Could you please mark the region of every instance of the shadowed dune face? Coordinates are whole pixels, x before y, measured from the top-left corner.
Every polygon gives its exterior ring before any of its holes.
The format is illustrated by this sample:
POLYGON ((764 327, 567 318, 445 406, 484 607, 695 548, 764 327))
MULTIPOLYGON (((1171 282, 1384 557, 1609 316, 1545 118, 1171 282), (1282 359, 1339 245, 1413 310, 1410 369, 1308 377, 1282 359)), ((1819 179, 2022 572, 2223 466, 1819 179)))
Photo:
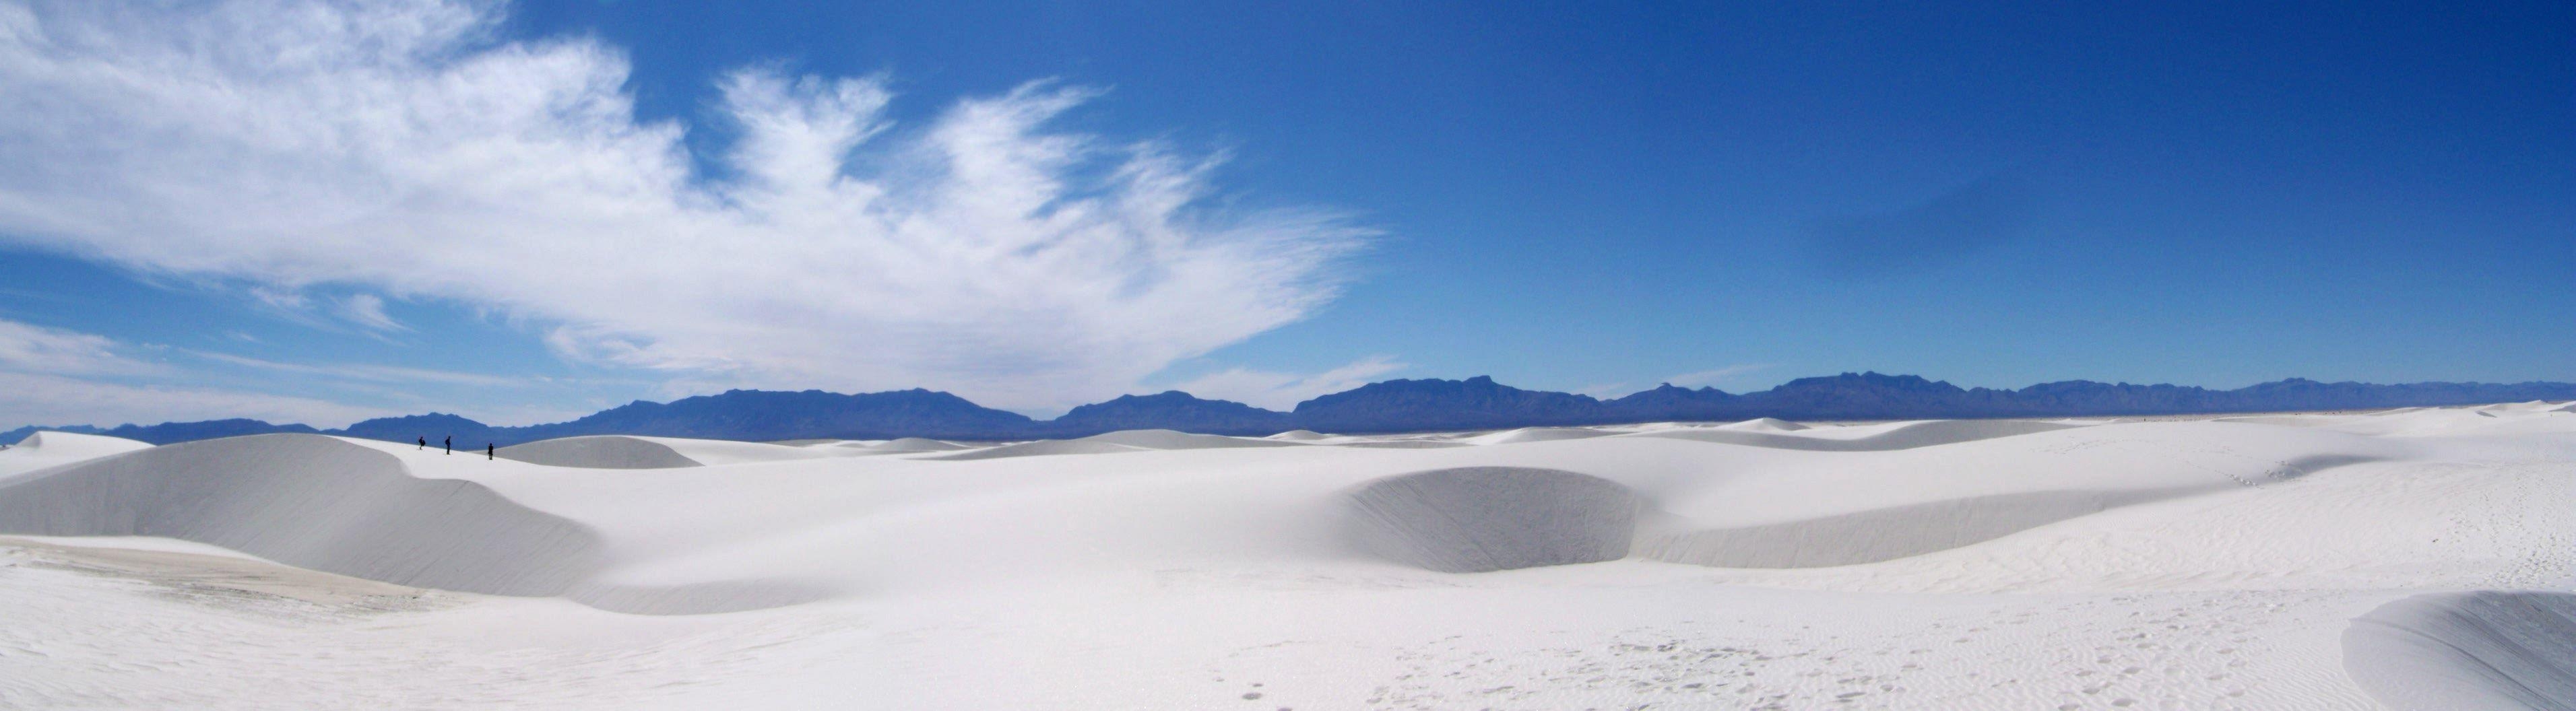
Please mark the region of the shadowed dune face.
POLYGON ((870 451, 880 453, 906 453, 952 451, 967 449, 967 446, 938 440, 913 437, 908 437, 888 441, 880 444, 863 446, 870 451))
POLYGON ((647 469, 697 467, 702 464, 661 443, 634 437, 612 436, 573 437, 538 441, 497 449, 496 456, 539 465, 566 467, 622 469, 647 469))
POLYGON ((2353 455, 2315 455, 2285 461, 2259 476, 2200 485, 2126 490, 2048 490, 1942 500, 1763 525, 1719 529, 1675 530, 1641 535, 1636 549, 1639 556, 1671 562, 1733 568, 1801 568, 1867 564, 1926 554, 1967 546, 2042 526, 2116 508, 2292 480, 2335 467, 2377 461, 2376 457, 2353 455))
POLYGON ((1975 544, 2039 526, 2123 506, 2213 491, 2215 486, 2132 491, 2039 491, 1939 501, 1759 526, 1693 531, 1648 537, 1639 544, 1640 556, 1670 562, 1732 568, 1807 568, 1881 562, 1975 544))
POLYGON ((1608 436, 1615 433, 1581 428, 1524 428, 1504 433, 1489 440, 1489 444, 1500 444, 1587 439, 1597 437, 1608 436))
POLYGON ((599 609, 640 614, 698 614, 774 607, 823 599, 830 591, 789 581, 719 581, 668 586, 607 585, 587 581, 606 566, 603 541, 594 530, 578 522, 525 507, 476 482, 415 478, 395 456, 326 436, 275 433, 168 445, 59 468, 0 487, 0 533, 72 536, 160 536, 220 546, 300 568, 416 587, 510 596, 564 596, 599 609))
POLYGON ((1808 426, 1775 418, 1765 417, 1722 425, 1719 429, 1781 432, 1807 430, 1808 426))
POLYGON ((2462 709, 2576 709, 2576 595, 2559 593, 2478 591, 2419 595, 2389 603, 2354 620, 2343 636, 2345 666, 2352 679, 2375 699, 2397 711, 2426 711, 2462 709))
POLYGON ((2356 455, 2320 455, 2289 460, 2262 474, 2195 485, 2143 489, 2045 490, 1941 500, 1751 526, 1709 529, 1658 510, 1623 484, 1587 475, 1550 469, 1483 467, 1426 471, 1375 480, 1349 495, 1357 540, 1364 549, 1384 558, 1442 572, 1475 572, 1640 557, 1677 563, 1732 568, 1809 568, 1875 563, 1960 548, 2035 528, 2116 508, 2296 479, 2325 469, 2377 460, 2356 455))
POLYGON ((1039 440, 939 456, 919 457, 926 460, 975 460, 1073 454, 1109 454, 1138 451, 1284 447, 1303 446, 1292 442, 1184 433, 1170 430, 1127 430, 1068 440, 1039 440))
POLYGON ((1364 441, 1341 443, 1333 446, 1372 449, 1440 449, 1475 446, 1467 443, 1429 440, 1385 440, 1383 441, 1364 441))
POLYGON ((406 585, 492 594, 533 596, 558 595, 602 566, 600 538, 584 525, 518 505, 481 485, 465 481, 415 478, 390 454, 322 436, 278 433, 163 446, 58 469, 0 488, 0 532, 42 535, 131 535, 175 538, 217 545, 300 567, 406 585))
POLYGON ((933 456, 915 457, 921 460, 946 461, 963 461, 1038 456, 1081 454, 1108 454, 1141 451, 1145 448, 1110 442, 1085 440, 1041 440, 933 456))
POLYGON ((1626 486, 1596 477, 1552 469, 1504 467, 1475 467, 1427 471, 1384 478, 1364 485, 1348 495, 1353 539, 1361 549, 1386 559, 1436 571, 1466 573, 1613 560, 1627 557, 1640 501, 1626 486))
POLYGON ((1628 436, 1669 438, 1780 449, 1816 451, 1892 451, 2046 432, 2085 426, 2024 420, 1941 420, 1916 423, 1868 436, 1852 439, 1837 439, 1800 435, 1778 434, 1753 430, 1699 429, 1657 431, 1628 436))
POLYGON ((1278 447, 1299 446, 1294 442, 1260 439, 1251 439, 1202 434, 1194 434, 1165 429, 1116 431, 1082 438, 1076 441, 1106 442, 1150 449, 1174 450, 1179 449, 1278 447))

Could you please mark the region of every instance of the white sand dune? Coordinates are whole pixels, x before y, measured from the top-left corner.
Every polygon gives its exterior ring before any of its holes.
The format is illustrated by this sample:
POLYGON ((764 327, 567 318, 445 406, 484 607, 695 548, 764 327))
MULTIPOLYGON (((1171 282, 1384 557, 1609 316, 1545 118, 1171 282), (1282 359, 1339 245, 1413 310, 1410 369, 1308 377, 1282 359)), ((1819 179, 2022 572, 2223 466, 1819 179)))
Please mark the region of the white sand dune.
POLYGON ((1299 429, 1274 434, 1267 437, 1269 439, 1289 441, 1311 441, 1327 439, 1331 436, 1308 430, 1299 429))
POLYGON ((622 584, 593 579, 610 563, 598 532, 583 524, 526 507, 476 482, 415 477, 400 459, 370 445, 316 435, 276 434, 228 438, 156 447, 50 469, 0 487, 0 533, 59 536, 153 536, 210 544, 297 567, 402 585, 498 595, 563 597, 604 609, 643 614, 692 614, 761 608, 810 601, 828 595, 818 586, 786 580, 723 580, 680 585, 622 584))
POLYGON ((1476 444, 1486 445, 1567 440, 1609 436, 1615 433, 1595 429, 1566 427, 1533 427, 1504 431, 1471 438, 1467 441, 1476 444))
POLYGON ((56 466, 151 448, 151 444, 121 438, 50 431, 39 431, 28 435, 19 442, 0 451, 0 482, 5 482, 17 476, 56 466))
POLYGON ((69 536, 160 536, 217 545, 294 566, 399 584, 506 595, 557 595, 602 566, 599 537, 580 524, 517 504, 476 483, 412 477, 394 456, 318 435, 274 434, 174 444, 55 469, 0 487, 0 533, 69 536))
POLYGON ((1148 448, 1097 440, 1042 440, 1038 441, 1008 444, 941 455, 913 458, 920 460, 949 461, 962 461, 1040 456, 1087 454, 1110 454, 1128 452, 1149 451, 1148 448))
POLYGON ((1328 443, 1333 446, 1376 449, 1436 449, 1470 447, 1475 445, 1466 442, 1418 439, 1396 439, 1386 440, 1357 439, 1346 441, 1328 443))
POLYGON ((844 443, 838 446, 861 449, 874 454, 890 454, 956 451, 970 448, 969 446, 945 441, 914 437, 905 437, 878 443, 844 443))
POLYGON ((921 457, 917 459, 959 461, 1076 454, 1107 454, 1142 451, 1283 447, 1302 446, 1295 442, 1184 433, 1170 430, 1126 430, 1069 440, 1044 440, 1011 444, 941 456, 921 457))
POLYGON ((1766 432, 1790 432, 1810 429, 1807 425, 1766 417, 1720 425, 1719 429, 1766 432))
POLYGON ((1124 430, 1085 437, 1076 441, 1102 442, 1119 444, 1148 449, 1173 450, 1219 448, 1246 448, 1299 446, 1298 443, 1274 440, 1185 433, 1166 429, 1124 430))
POLYGON ((1145 433, 965 449, 927 441, 797 447, 627 437, 703 466, 622 469, 450 456, 389 443, 304 436, 259 436, 104 454, 0 483, 0 533, 180 538, 254 556, 222 561, 79 551, 83 537, 1 545, 0 707, 1045 708, 2374 708, 2398 698, 2368 679, 2448 679, 2465 708, 2532 708, 2511 690, 2548 688, 2548 669, 2470 649, 2485 638, 2554 643, 2568 633, 2490 610, 2415 616, 2373 613, 2396 600, 2468 590, 2566 591, 2576 566, 2576 419, 2555 407, 2515 406, 2236 421, 1891 423, 1787 429, 1684 424, 1564 429, 1603 434, 1509 442, 1498 432, 1254 440, 1145 433), (2443 644, 2346 642, 2376 616, 2443 644), (294 568, 351 576, 386 588, 289 573, 294 568))
POLYGON ((1844 437, 1835 429, 1807 429, 1796 435, 1760 431, 1713 428, 1665 430, 1640 433, 1632 436, 1661 437, 1760 447, 1822 451, 1880 451, 1909 449, 2058 430, 2082 425, 2026 420, 1944 420, 1907 423, 1860 436, 1844 437))
POLYGON ((2356 619, 2344 637, 2345 663, 2353 678, 2381 702, 2398 711, 2438 711, 2452 709, 2576 709, 2576 593, 2478 591, 2420 595, 2392 602, 2356 619))
POLYGON ((1353 536, 1361 549, 1410 565, 1453 574, 1616 560, 1627 556, 1639 502, 1626 486, 1594 477, 1546 468, 1471 467, 1411 473, 1374 481, 1351 493, 1353 536))
POLYGON ((685 459, 708 466, 802 460, 846 456, 850 453, 826 449, 775 444, 682 438, 650 437, 636 437, 647 442, 662 445, 685 459))
MULTIPOLYGON (((1731 528, 1693 530, 1647 535, 1637 544, 1642 557, 1679 563, 1738 568, 1806 568, 1874 563, 1958 548, 2053 523, 2128 505, 2219 490, 2223 485, 2132 491, 2069 490, 2011 493, 1920 503, 1788 522, 1731 528)), ((1664 528, 1688 528, 1680 524, 1666 524, 1664 528)))
POLYGON ((496 450, 495 456, 539 465, 567 467, 614 469, 654 469, 704 466, 701 462, 682 454, 667 444, 642 437, 626 436, 579 436, 526 443, 496 450))

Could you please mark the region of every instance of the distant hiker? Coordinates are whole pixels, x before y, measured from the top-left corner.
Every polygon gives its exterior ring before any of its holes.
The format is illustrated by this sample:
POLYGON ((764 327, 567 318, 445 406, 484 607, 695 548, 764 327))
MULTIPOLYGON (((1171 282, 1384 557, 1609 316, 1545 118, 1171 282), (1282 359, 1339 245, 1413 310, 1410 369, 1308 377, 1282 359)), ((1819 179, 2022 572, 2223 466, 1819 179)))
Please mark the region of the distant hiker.
POLYGON ((487 443, 487 461, 495 459, 495 447, 492 443, 487 443))
POLYGON ((418 443, 417 449, 425 450, 426 441, 424 436, 419 438, 418 443))
POLYGON ((445 454, 452 455, 452 436, 448 436, 443 441, 443 449, 445 454))

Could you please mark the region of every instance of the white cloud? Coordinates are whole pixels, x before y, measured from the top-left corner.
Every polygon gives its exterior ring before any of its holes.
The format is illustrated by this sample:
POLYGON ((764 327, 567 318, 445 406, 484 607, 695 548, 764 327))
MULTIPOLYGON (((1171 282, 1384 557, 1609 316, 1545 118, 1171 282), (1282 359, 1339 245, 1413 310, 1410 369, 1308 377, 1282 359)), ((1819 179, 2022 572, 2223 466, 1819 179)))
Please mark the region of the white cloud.
MULTIPOLYGON (((1093 92, 1040 82, 997 96, 961 100, 922 126, 892 126, 885 79, 789 76, 773 68, 746 68, 722 79, 715 107, 742 135, 719 159, 736 176, 716 183, 693 175, 681 124, 636 121, 622 52, 590 39, 492 42, 500 5, 463 0, 255 0, 179 6, 0 0, 0 235, 161 273, 238 280, 280 309, 302 308, 308 287, 452 300, 541 325, 560 354, 751 387, 944 388, 998 407, 1051 408, 1117 394, 1168 365, 1301 318, 1335 294, 1333 262, 1368 236, 1327 211, 1229 212, 1203 206, 1215 161, 1045 128, 1093 92)), ((347 300, 339 313, 378 330, 397 328, 374 295, 347 300)))
POLYGON ((26 425, 46 426, 80 424, 107 426, 128 423, 148 424, 243 417, 278 423, 309 423, 318 427, 344 425, 362 419, 393 414, 387 411, 310 399, 181 386, 136 385, 44 374, 0 372, 0 411, 12 421, 0 422, 0 430, 26 425))
POLYGON ((0 319, 0 371, 85 375, 146 373, 159 370, 154 364, 129 358, 117 353, 118 344, 103 336, 50 328, 0 319))
POLYGON ((519 378, 440 370, 364 364, 307 364, 279 362, 221 353, 183 349, 187 354, 221 363, 277 372, 386 383, 427 383, 489 387, 504 387, 526 385, 527 381, 519 378))
POLYGON ((383 300, 376 295, 360 293, 350 295, 341 301, 337 311, 342 317, 361 326, 377 331, 407 331, 412 330, 385 314, 383 300))
POLYGON ((1320 395, 1352 389, 1368 383, 1373 378, 1408 367, 1389 356, 1380 355, 1367 358, 1320 373, 1302 375, 1236 368, 1204 375, 1173 387, 1204 399, 1231 400, 1269 409, 1286 411, 1303 401, 1320 395))
POLYGON ((1770 364, 1738 364, 1715 369, 1687 373, 1671 376, 1664 381, 1675 386, 1693 388, 1711 386, 1726 386, 1730 384, 1739 384, 1739 376, 1770 368, 1770 364))
POLYGON ((165 365, 126 356, 134 347, 103 336, 0 320, 0 429, 36 425, 152 423, 238 417, 337 424, 385 413, 375 410, 309 399, 236 392, 190 386, 134 384, 131 379, 167 380, 179 374, 165 365))

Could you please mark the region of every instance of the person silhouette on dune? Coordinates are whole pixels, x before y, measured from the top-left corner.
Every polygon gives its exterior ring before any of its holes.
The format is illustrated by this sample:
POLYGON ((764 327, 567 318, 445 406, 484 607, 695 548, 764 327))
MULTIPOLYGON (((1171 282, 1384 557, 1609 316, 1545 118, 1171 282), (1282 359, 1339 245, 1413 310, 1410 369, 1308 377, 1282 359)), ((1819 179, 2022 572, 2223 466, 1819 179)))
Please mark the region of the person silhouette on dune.
POLYGON ((487 461, 495 459, 495 445, 487 442, 487 461))
POLYGON ((445 454, 452 455, 452 436, 448 436, 443 441, 443 450, 445 454))
POLYGON ((426 441, 425 436, 418 438, 418 445, 417 449, 425 450, 426 441))

